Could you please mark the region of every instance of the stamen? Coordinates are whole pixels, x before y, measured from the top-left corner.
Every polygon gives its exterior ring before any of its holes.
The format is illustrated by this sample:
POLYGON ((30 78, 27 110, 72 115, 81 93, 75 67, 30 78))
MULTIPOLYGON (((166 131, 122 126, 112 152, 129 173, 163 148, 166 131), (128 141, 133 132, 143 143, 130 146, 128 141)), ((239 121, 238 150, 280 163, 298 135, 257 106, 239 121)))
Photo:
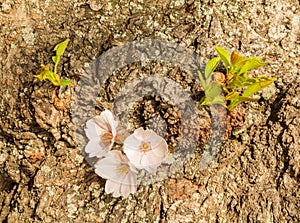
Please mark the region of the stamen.
POLYGON ((100 136, 101 142, 106 143, 110 143, 112 141, 113 137, 111 132, 105 131, 107 132, 103 132, 100 136))
POLYGON ((151 149, 150 143, 148 142, 144 142, 144 140, 140 146, 140 148, 141 152, 145 153, 150 151, 151 149))
POLYGON ((117 168, 117 173, 119 176, 123 176, 127 174, 129 171, 129 166, 127 165, 123 165, 125 164, 121 165, 117 168))
POLYGON ((121 135, 117 134, 114 139, 114 141, 117 141, 115 142, 120 141, 122 140, 122 139, 121 135))

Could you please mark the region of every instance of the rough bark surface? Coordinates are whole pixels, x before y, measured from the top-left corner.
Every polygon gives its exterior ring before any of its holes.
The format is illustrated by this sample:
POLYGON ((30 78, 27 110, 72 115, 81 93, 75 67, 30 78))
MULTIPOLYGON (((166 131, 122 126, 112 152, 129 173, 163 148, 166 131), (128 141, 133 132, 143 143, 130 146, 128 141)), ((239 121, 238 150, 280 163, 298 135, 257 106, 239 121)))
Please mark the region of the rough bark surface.
POLYGON ((0 174, 0 222, 210 222, 300 222, 300 152, 299 148, 300 110, 300 6, 298 0, 250 0, 219 1, 215 0, 195 1, 191 0, 159 1, 138 0, 134 1, 75 0, 59 1, 19 0, 6 0, 0 2, 0 174), (184 167, 180 177, 172 177, 148 186, 139 186, 137 193, 127 198, 115 198, 104 193, 104 181, 96 175, 84 158, 75 140, 70 107, 75 87, 57 89, 48 82, 40 82, 34 77, 41 64, 51 63, 51 51, 53 46, 66 38, 71 38, 70 43, 58 68, 63 77, 76 82, 80 80, 86 66, 102 53, 115 46, 135 40, 146 39, 156 39, 176 42, 194 51, 206 60, 215 55, 213 46, 218 45, 231 50, 235 50, 247 56, 265 57, 271 64, 251 73, 276 77, 278 81, 261 93, 262 97, 258 104, 245 104, 243 112, 236 111, 236 122, 244 121, 242 125, 233 128, 217 156, 205 170, 199 170, 197 163, 201 154, 197 153, 184 167))

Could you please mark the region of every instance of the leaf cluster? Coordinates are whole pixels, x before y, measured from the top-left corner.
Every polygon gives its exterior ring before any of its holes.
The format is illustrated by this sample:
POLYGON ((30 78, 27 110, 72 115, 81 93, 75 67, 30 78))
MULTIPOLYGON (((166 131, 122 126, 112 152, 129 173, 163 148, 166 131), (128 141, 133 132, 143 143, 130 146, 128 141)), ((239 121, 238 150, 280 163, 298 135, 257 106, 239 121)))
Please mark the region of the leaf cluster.
POLYGON ((69 86, 73 84, 68 80, 61 80, 59 75, 57 73, 57 67, 59 63, 60 59, 60 58, 63 54, 70 40, 68 39, 67 39, 62 42, 56 45, 53 50, 57 54, 54 56, 52 56, 52 60, 54 63, 54 69, 52 70, 50 65, 43 65, 42 63, 41 67, 35 76, 36 77, 40 80, 43 81, 43 80, 47 80, 51 81, 53 85, 58 86, 69 86))
POLYGON ((205 69, 204 76, 200 71, 198 72, 200 81, 204 89, 205 93, 205 97, 201 101, 201 105, 220 104, 226 107, 230 112, 240 103, 246 101, 256 101, 260 98, 254 98, 250 96, 256 93, 274 82, 277 78, 269 78, 265 76, 255 77, 248 77, 248 71, 249 71, 268 64, 267 62, 263 62, 260 58, 252 57, 246 58, 234 51, 230 55, 226 50, 220 47, 214 46, 219 56, 210 60, 207 64, 205 69), (214 79, 213 73, 219 64, 221 60, 226 67, 225 82, 223 83, 214 79))

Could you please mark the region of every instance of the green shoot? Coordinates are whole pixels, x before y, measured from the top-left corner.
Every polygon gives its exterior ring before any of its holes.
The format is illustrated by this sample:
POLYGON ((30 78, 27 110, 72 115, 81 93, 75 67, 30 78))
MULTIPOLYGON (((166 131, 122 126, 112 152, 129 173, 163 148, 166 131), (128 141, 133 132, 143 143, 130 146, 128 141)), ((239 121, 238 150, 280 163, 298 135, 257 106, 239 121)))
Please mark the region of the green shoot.
POLYGON ((253 57, 245 58, 241 55, 234 51, 229 57, 229 53, 224 49, 220 47, 216 46, 215 48, 219 56, 214 58, 207 63, 204 76, 199 72, 199 78, 205 92, 205 97, 201 101, 201 105, 220 104, 225 107, 231 112, 239 103, 247 101, 256 101, 260 98, 256 98, 248 97, 254 94, 273 83, 277 78, 269 78, 264 76, 253 78, 248 76, 248 71, 249 71, 268 64, 267 62, 262 62, 261 59, 253 57), (212 75, 219 63, 220 58, 224 64, 226 68, 226 79, 225 83, 221 83, 215 80, 212 80, 212 75))
POLYGON ((38 79, 42 81, 48 79, 53 85, 58 86, 69 86, 73 84, 68 80, 61 80, 59 75, 57 73, 57 67, 59 63, 60 59, 60 58, 63 54, 70 40, 68 39, 66 39, 66 40, 56 45, 53 50, 57 54, 54 56, 52 56, 52 60, 54 63, 54 67, 53 71, 49 65, 41 65, 41 69, 36 73, 38 74, 34 76, 38 78, 38 79))

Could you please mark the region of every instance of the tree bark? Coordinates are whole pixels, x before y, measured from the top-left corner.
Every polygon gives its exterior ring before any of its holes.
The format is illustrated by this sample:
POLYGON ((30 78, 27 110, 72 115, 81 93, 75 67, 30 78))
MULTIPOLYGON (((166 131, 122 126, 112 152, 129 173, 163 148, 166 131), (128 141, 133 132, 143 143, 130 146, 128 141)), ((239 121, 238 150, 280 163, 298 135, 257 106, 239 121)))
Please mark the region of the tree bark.
MULTIPOLYGON (((0 71, 0 209, 0 222, 230 222, 299 222, 300 189, 299 185, 300 169, 299 134, 300 122, 299 35, 300 5, 293 0, 281 1, 232 1, 228 3, 220 1, 99 1, 70 1, 56 2, 24 0, 0 3, 1 30, 0 71), (232 129, 224 140, 220 151, 206 169, 200 169, 199 164, 202 153, 196 150, 176 173, 163 180, 150 185, 139 186, 137 192, 127 198, 114 198, 104 192, 105 181, 96 175, 93 169, 84 158, 75 135, 76 126, 72 121, 72 105, 78 82, 89 75, 85 71, 95 58, 111 48, 139 39, 156 39, 178 43, 193 51, 206 62, 215 55, 213 46, 217 45, 247 56, 265 57, 271 64, 250 73, 250 75, 265 75, 277 78, 275 84, 262 91, 260 102, 244 104, 231 114, 232 129), (71 39, 58 67, 58 72, 62 77, 73 81, 73 87, 55 87, 49 82, 41 82, 34 77, 41 64, 51 64, 52 47, 67 38, 71 39)), ((168 64, 148 65, 142 70, 143 64, 133 64, 134 69, 128 68, 118 71, 123 80, 118 82, 120 77, 113 75, 101 94, 108 97, 101 102, 102 109, 114 99, 114 91, 118 91, 118 83, 127 83, 126 74, 131 75, 157 71, 165 72, 188 92, 196 103, 200 101, 199 89, 189 89, 195 79, 187 80, 180 70, 173 71, 168 64)))

